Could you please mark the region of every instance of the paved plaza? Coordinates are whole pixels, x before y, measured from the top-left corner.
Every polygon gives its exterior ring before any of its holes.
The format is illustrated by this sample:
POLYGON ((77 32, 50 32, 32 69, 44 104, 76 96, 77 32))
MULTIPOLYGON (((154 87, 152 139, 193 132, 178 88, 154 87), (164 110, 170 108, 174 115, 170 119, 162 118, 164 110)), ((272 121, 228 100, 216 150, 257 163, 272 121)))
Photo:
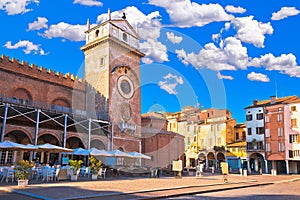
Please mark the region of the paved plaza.
MULTIPOLYGON (((280 184, 283 186, 282 191, 285 185, 290 186, 286 189, 290 189, 292 185, 295 188, 300 188, 300 175, 280 175, 276 176, 266 175, 251 175, 247 176, 233 175, 228 176, 229 183, 223 183, 223 176, 221 175, 204 174, 202 177, 189 176, 185 176, 181 178, 167 177, 156 178, 140 177, 109 177, 106 179, 102 179, 95 181, 88 180, 85 178, 78 181, 50 181, 45 183, 37 182, 30 182, 28 186, 24 188, 19 188, 16 182, 12 183, 0 183, 0 199, 11 199, 15 200, 20 199, 24 200, 37 199, 111 199, 158 199, 170 197, 176 198, 185 195, 206 194, 210 194, 217 191, 229 191, 230 194, 235 193, 231 191, 252 191, 256 189, 248 190, 246 188, 262 188, 259 186, 264 186, 280 184)), ((295 195, 300 198, 300 191, 293 190, 295 195)))

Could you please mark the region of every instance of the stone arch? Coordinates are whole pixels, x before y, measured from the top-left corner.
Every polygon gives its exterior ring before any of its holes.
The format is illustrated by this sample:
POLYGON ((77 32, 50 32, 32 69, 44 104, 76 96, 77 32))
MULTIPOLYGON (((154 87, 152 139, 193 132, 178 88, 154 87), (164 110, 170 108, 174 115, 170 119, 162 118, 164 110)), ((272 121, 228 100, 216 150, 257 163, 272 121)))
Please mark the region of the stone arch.
POLYGON ((27 89, 23 88, 19 88, 15 89, 15 90, 13 94, 14 97, 19 98, 32 100, 32 96, 31 94, 27 89))
POLYGON ((44 133, 40 135, 39 136, 37 142, 37 144, 40 144, 49 143, 54 145, 61 146, 61 142, 58 137, 54 134, 48 133, 44 133))
POLYGON ((13 98, 18 101, 20 102, 18 103, 24 104, 28 104, 31 100, 32 102, 32 96, 31 94, 27 89, 23 88, 17 88, 13 93, 13 98))
POLYGON ((21 144, 29 144, 31 143, 30 139, 27 135, 27 134, 21 131, 15 130, 13 131, 12 131, 6 134, 5 139, 6 140, 7 140, 21 144))
POLYGON ((213 167, 215 163, 215 156, 213 152, 209 152, 207 155, 208 165, 208 167, 213 167))
POLYGON ((264 155, 255 152, 255 153, 250 154, 249 157, 249 164, 250 170, 251 172, 255 172, 259 173, 261 170, 264 174, 265 172, 265 168, 264 155))
POLYGON ((92 149, 92 147, 102 150, 103 149, 105 149, 105 145, 101 140, 95 139, 97 140, 92 140, 90 145, 92 149))
POLYGON ((217 165, 219 169, 221 166, 221 162, 225 162, 226 159, 224 153, 220 152, 218 152, 217 155, 217 163, 218 161, 217 165))
MULTIPOLYGON (((7 133, 5 135, 4 140, 6 140, 21 144, 31 144, 32 141, 30 135, 25 132, 24 132, 21 130, 15 129, 17 130, 11 130, 7 133)), ((15 160, 16 158, 16 161, 23 159, 28 160, 30 160, 30 152, 26 152, 28 151, 24 152, 20 152, 22 153, 16 155, 15 160)), ((0 158, 1 160, 5 160, 6 153, 2 154, 1 154, 0 158)), ((13 157, 13 154, 10 152, 8 155, 8 158, 9 156, 11 161, 13 157)))
POLYGON ((77 137, 73 136, 74 137, 69 137, 66 141, 66 147, 69 148, 73 149, 78 148, 85 148, 85 147, 81 139, 77 137))
POLYGON ((205 164, 206 162, 206 157, 204 153, 199 153, 198 158, 198 159, 200 163, 201 164, 205 164))
POLYGON ((54 99, 51 103, 53 105, 59 106, 66 107, 70 108, 71 106, 71 104, 67 99, 63 98, 58 98, 54 99))
POLYGON ((25 128, 21 128, 17 127, 19 128, 13 128, 8 130, 5 135, 4 138, 4 140, 8 140, 14 142, 22 144, 33 144, 33 139, 31 135, 28 130, 24 129, 25 128), (25 136, 29 139, 24 140, 25 136))

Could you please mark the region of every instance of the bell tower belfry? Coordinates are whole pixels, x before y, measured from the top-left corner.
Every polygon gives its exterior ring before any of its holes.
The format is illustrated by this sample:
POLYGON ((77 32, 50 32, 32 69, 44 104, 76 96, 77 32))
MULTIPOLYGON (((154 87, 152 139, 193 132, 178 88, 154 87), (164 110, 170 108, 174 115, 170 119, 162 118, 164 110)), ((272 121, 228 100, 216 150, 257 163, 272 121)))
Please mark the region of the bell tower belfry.
POLYGON ((90 26, 89 19, 87 23, 86 44, 80 48, 84 52, 85 58, 84 77, 87 82, 108 99, 108 109, 109 121, 113 123, 113 149, 121 148, 125 151, 140 151, 141 147, 141 113, 140 109, 141 105, 140 100, 140 60, 144 55, 139 49, 139 37, 137 33, 128 22, 124 13, 122 18, 118 19, 111 19, 110 10, 108 12, 108 20, 91 28, 90 26))

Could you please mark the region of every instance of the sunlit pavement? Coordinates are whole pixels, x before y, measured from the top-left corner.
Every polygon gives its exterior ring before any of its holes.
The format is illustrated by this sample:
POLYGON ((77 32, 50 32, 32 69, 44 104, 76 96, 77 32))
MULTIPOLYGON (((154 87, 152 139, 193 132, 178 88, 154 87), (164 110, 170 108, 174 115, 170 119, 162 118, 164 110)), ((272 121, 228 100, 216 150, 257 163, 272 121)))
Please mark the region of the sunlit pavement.
MULTIPOLYGON (((201 192, 203 193, 217 191, 223 188, 228 188, 239 187, 239 189, 230 191, 241 191, 243 190, 250 191, 255 189, 242 188, 248 184, 257 185, 261 184, 261 186, 270 184, 281 185, 282 190, 284 191, 284 187, 287 185, 299 188, 300 184, 300 175, 279 175, 275 176, 269 175, 251 175, 247 176, 233 175, 228 175, 228 182, 226 185, 223 181, 223 176, 221 175, 204 174, 202 177, 189 176, 185 176, 181 178, 167 177, 156 178, 140 177, 109 177, 106 179, 100 179, 96 181, 89 181, 87 178, 72 182, 67 181, 39 183, 31 182, 26 188, 19 188, 16 182, 7 184, 8 183, 0 183, 0 199, 84 199, 90 198, 107 199, 126 199, 130 198, 134 199, 149 198, 167 197, 173 194, 176 189, 184 188, 184 194, 196 194, 195 187, 201 186, 201 192), (153 196, 149 196, 145 195, 150 191, 159 191, 153 196)), ((300 191, 295 191, 296 194, 300 195, 300 191)), ((182 194, 176 194, 179 196, 182 194)))

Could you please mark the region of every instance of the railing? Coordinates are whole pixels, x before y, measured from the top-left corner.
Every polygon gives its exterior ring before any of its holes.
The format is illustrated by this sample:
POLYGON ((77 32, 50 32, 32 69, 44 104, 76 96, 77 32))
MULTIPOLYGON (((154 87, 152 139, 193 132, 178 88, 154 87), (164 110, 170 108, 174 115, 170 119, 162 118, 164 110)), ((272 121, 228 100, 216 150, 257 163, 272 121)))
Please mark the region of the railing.
POLYGON ((43 102, 33 101, 28 99, 24 100, 25 99, 10 98, 0 95, 0 103, 8 103, 8 104, 22 107, 31 108, 38 108, 44 111, 54 112, 55 113, 61 113, 65 114, 78 116, 87 118, 88 117, 95 119, 107 121, 109 120, 108 114, 105 112, 89 112, 85 110, 75 109, 69 108, 71 107, 67 107, 56 105, 50 104, 43 102))

